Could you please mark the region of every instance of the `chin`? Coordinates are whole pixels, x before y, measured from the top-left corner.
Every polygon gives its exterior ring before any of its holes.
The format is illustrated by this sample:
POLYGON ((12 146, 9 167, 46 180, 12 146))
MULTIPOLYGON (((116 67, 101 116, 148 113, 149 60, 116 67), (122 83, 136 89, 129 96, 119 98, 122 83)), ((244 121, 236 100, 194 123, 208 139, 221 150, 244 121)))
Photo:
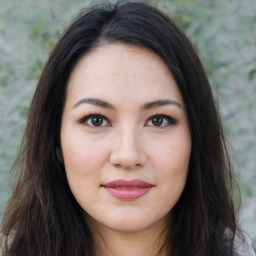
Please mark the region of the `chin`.
POLYGON ((127 233, 131 233, 140 232, 146 229, 151 225, 147 223, 143 223, 140 221, 134 221, 128 220, 124 222, 119 221, 121 222, 112 223, 114 224, 110 225, 109 224, 109 228, 118 232, 127 233))
POLYGON ((152 218, 149 217, 151 216, 146 216, 145 218, 144 214, 142 218, 142 216, 125 216, 121 217, 121 216, 113 218, 107 219, 106 220, 101 222, 107 229, 122 233, 137 233, 142 232, 148 230, 152 228, 157 230, 159 227, 159 230, 163 230, 168 222, 168 216, 163 217, 158 219, 152 218))

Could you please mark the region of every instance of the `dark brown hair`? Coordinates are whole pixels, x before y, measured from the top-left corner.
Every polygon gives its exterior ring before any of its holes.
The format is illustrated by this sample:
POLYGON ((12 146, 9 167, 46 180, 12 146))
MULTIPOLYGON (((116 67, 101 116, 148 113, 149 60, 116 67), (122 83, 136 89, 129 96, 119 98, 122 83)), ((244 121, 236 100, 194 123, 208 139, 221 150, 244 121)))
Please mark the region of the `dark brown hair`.
POLYGON ((192 149, 187 182, 181 198, 172 210, 172 226, 169 230, 165 245, 170 256, 208 256, 215 255, 222 256, 235 255, 233 248, 234 235, 237 231, 237 227, 232 197, 232 179, 231 170, 220 119, 216 107, 208 80, 199 58, 188 39, 176 24, 159 10, 144 4, 127 2, 119 4, 112 8, 96 8, 87 13, 82 15, 69 27, 52 52, 45 66, 38 84, 30 109, 27 126, 20 155, 19 178, 2 221, 1 234, 1 245, 4 251, 3 255, 46 256, 94 255, 91 236, 83 217, 83 211, 74 198, 69 188, 63 164, 58 161, 57 151, 60 145, 60 125, 65 96, 67 81, 74 66, 83 55, 93 48, 102 44, 120 42, 148 48, 155 52, 167 65, 175 78, 185 103, 189 122, 192 141, 192 149))

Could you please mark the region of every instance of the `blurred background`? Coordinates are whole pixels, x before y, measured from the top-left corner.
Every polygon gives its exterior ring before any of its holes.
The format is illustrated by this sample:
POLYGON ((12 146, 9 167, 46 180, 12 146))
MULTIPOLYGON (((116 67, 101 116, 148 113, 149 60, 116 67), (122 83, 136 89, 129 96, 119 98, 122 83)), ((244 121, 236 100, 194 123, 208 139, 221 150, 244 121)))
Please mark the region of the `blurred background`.
MULTIPOLYGON (((208 74, 215 95, 219 106, 227 138, 236 179, 239 185, 242 199, 240 218, 242 226, 252 239, 255 247, 256 239, 256 0, 180 0, 174 1, 170 0, 138 1, 152 4, 166 13, 182 27, 196 47, 208 74)), ((64 30, 79 13, 96 2, 92 0, 22 0, 0 0, 0 219, 13 186, 14 180, 9 172, 15 159, 26 123, 29 105, 38 79, 43 66, 51 50, 64 30)))

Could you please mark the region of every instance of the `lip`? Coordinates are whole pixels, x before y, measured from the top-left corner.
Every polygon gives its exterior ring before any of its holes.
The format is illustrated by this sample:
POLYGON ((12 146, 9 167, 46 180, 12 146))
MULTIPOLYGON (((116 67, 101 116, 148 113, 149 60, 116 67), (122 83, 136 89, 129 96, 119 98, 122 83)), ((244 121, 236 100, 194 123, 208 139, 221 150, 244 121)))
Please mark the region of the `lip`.
POLYGON ((124 200, 134 200, 139 198, 143 196, 149 192, 154 186, 151 184, 141 180, 136 179, 132 180, 125 180, 119 179, 110 182, 104 185, 101 186, 106 190, 113 196, 119 199, 124 200))

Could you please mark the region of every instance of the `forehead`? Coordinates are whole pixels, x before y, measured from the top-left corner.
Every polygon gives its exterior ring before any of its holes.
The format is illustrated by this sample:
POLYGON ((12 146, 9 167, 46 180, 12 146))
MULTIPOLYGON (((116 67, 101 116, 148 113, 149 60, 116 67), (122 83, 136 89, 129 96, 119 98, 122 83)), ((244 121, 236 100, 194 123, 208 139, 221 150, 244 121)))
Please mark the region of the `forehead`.
POLYGON ((71 73, 68 83, 67 96, 72 96, 76 97, 80 96, 95 97, 108 97, 111 95, 118 95, 120 98, 124 96, 142 99, 148 96, 152 101, 152 98, 162 97, 168 95, 182 101, 178 87, 172 74, 167 66, 157 54, 147 49, 133 45, 119 44, 108 44, 93 49, 82 57, 76 65, 71 73))

